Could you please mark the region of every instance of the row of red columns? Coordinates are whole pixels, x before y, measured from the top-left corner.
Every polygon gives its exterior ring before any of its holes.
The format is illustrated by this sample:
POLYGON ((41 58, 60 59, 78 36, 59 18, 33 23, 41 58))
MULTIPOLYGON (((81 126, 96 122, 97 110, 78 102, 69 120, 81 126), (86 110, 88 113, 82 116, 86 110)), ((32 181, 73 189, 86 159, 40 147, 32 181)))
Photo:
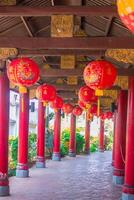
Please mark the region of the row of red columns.
MULTIPOLYGON (((0 196, 5 196, 9 195, 8 169, 8 149, 9 119, 9 82, 6 73, 3 73, 0 77, 0 134, 0 196)), ((28 157, 28 146, 29 112, 29 92, 24 94, 20 94, 20 101, 19 120, 19 124, 18 147, 18 162, 16 172, 16 176, 22 178, 29 176, 28 157)), ((45 168, 45 108, 42 102, 39 101, 38 108, 38 117, 37 140, 37 149, 36 168, 45 168)), ((54 140, 53 153, 52 160, 60 161, 60 139, 61 117, 61 110, 59 110, 55 112, 54 129, 54 140)), ((70 133, 69 152, 69 156, 76 156, 76 140, 75 136, 76 128, 76 117, 71 113, 70 133)), ((89 137, 90 127, 89 122, 86 118, 85 135, 86 142, 85 147, 85 152, 88 153, 89 151, 89 137)))
POLYGON ((114 119, 114 133, 113 154, 113 159, 112 163, 114 168, 113 173, 113 182, 118 185, 123 185, 122 190, 122 200, 134 200, 134 142, 133 138, 134 134, 134 77, 130 77, 129 80, 129 87, 128 92, 126 91, 120 91, 118 96, 117 103, 117 111, 115 112, 114 119))

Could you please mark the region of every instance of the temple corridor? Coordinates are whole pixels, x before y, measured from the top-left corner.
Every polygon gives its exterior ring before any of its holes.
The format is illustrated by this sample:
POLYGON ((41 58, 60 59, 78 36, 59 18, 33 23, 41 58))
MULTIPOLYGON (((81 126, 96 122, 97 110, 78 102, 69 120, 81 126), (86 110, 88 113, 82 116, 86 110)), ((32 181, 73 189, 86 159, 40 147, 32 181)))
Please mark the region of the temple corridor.
POLYGON ((121 193, 121 187, 112 185, 112 175, 111 156, 111 152, 106 152, 102 153, 94 153, 89 156, 78 156, 74 158, 67 157, 63 158, 61 162, 57 162, 49 160, 47 162, 47 168, 43 169, 38 169, 34 167, 30 171, 30 178, 18 178, 14 177, 10 178, 10 188, 11 196, 7 197, 1 197, 2 200, 62 200, 119 200, 121 193))

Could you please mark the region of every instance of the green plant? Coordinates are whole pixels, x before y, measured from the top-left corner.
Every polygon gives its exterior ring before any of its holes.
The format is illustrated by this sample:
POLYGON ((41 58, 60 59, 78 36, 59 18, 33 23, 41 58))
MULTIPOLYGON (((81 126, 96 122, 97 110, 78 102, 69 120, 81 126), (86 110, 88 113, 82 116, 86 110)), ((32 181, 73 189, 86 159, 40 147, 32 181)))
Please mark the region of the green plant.
MULTIPOLYGON (((64 129, 66 130, 63 130, 62 134, 61 143, 60 152, 61 150, 61 155, 64 156, 68 154, 69 148, 70 131, 69 129, 64 129)), ((80 134, 79 130, 77 128, 76 137, 76 153, 78 154, 83 152, 84 143, 85 143, 84 137, 80 134)))
POLYGON ((83 152, 83 149, 85 141, 83 136, 78 132, 76 134, 76 153, 78 154, 83 152))
POLYGON ((37 135, 35 133, 31 133, 30 135, 29 133, 28 146, 28 159, 30 162, 34 160, 36 156, 36 145, 37 135))
MULTIPOLYGON (((18 143, 18 136, 14 137, 10 137, 9 140, 9 176, 11 176, 15 175, 15 171, 17 164, 17 159, 18 143)), ((29 147, 28 152, 28 156, 29 162, 31 162, 35 159, 36 155, 36 134, 32 133, 30 134, 29 134, 28 149, 29 147)))
POLYGON ((98 149, 98 137, 90 136, 90 152, 96 152, 98 149))

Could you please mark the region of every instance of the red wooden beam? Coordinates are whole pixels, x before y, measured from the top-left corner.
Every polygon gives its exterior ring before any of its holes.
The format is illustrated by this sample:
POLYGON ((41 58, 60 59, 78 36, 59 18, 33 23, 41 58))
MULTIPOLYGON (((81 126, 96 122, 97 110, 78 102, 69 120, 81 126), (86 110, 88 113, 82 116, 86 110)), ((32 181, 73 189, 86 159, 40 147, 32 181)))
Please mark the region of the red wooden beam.
POLYGON ((33 37, 35 38, 23 37, 0 37, 0 47, 7 47, 12 48, 17 47, 15 48, 30 49, 51 49, 55 50, 62 49, 77 49, 82 50, 80 49, 89 50, 103 50, 113 48, 113 49, 116 48, 124 49, 125 48, 134 49, 134 37, 88 37, 80 38, 82 37, 74 38, 46 38, 40 37, 42 38, 33 37))
POLYGON ((2 16, 9 17, 18 17, 25 16, 23 17, 33 16, 37 17, 39 16, 43 16, 60 15, 68 15, 87 16, 117 16, 117 10, 116 6, 55 6, 37 7, 19 6, 5 6, 0 7, 0 17, 4 17, 2 16))

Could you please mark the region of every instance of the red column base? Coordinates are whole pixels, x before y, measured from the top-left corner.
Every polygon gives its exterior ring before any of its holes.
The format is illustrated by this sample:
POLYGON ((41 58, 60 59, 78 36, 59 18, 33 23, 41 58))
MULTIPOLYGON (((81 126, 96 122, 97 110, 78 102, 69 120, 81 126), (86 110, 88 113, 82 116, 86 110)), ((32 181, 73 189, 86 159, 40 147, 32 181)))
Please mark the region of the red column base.
POLYGON ((28 166, 29 165, 25 164, 18 163, 16 171, 16 177, 20 178, 24 178, 29 177, 29 171, 28 166))
POLYGON ((53 152, 52 159, 54 161, 61 161, 61 157, 60 152, 53 152))
POLYGON ((104 148, 103 147, 99 147, 98 151, 103 153, 104 152, 104 148))
POLYGON ((123 185, 124 183, 124 169, 115 169, 114 167, 113 176, 113 183, 117 185, 123 185))
POLYGON ((9 196, 9 192, 10 194, 9 189, 9 184, 8 177, 6 175, 2 175, 4 176, 0 178, 0 196, 9 196))
POLYGON ((85 149, 85 154, 88 155, 90 154, 90 150, 88 149, 89 150, 85 149))
POLYGON ((122 195, 122 200, 134 200, 134 186, 123 185, 125 186, 123 186, 122 195))
POLYGON ((76 157, 76 153, 71 149, 69 149, 69 153, 68 156, 72 157, 76 157))
POLYGON ((46 167, 45 162, 45 158, 40 156, 37 156, 36 161, 36 168, 45 168, 46 167))

